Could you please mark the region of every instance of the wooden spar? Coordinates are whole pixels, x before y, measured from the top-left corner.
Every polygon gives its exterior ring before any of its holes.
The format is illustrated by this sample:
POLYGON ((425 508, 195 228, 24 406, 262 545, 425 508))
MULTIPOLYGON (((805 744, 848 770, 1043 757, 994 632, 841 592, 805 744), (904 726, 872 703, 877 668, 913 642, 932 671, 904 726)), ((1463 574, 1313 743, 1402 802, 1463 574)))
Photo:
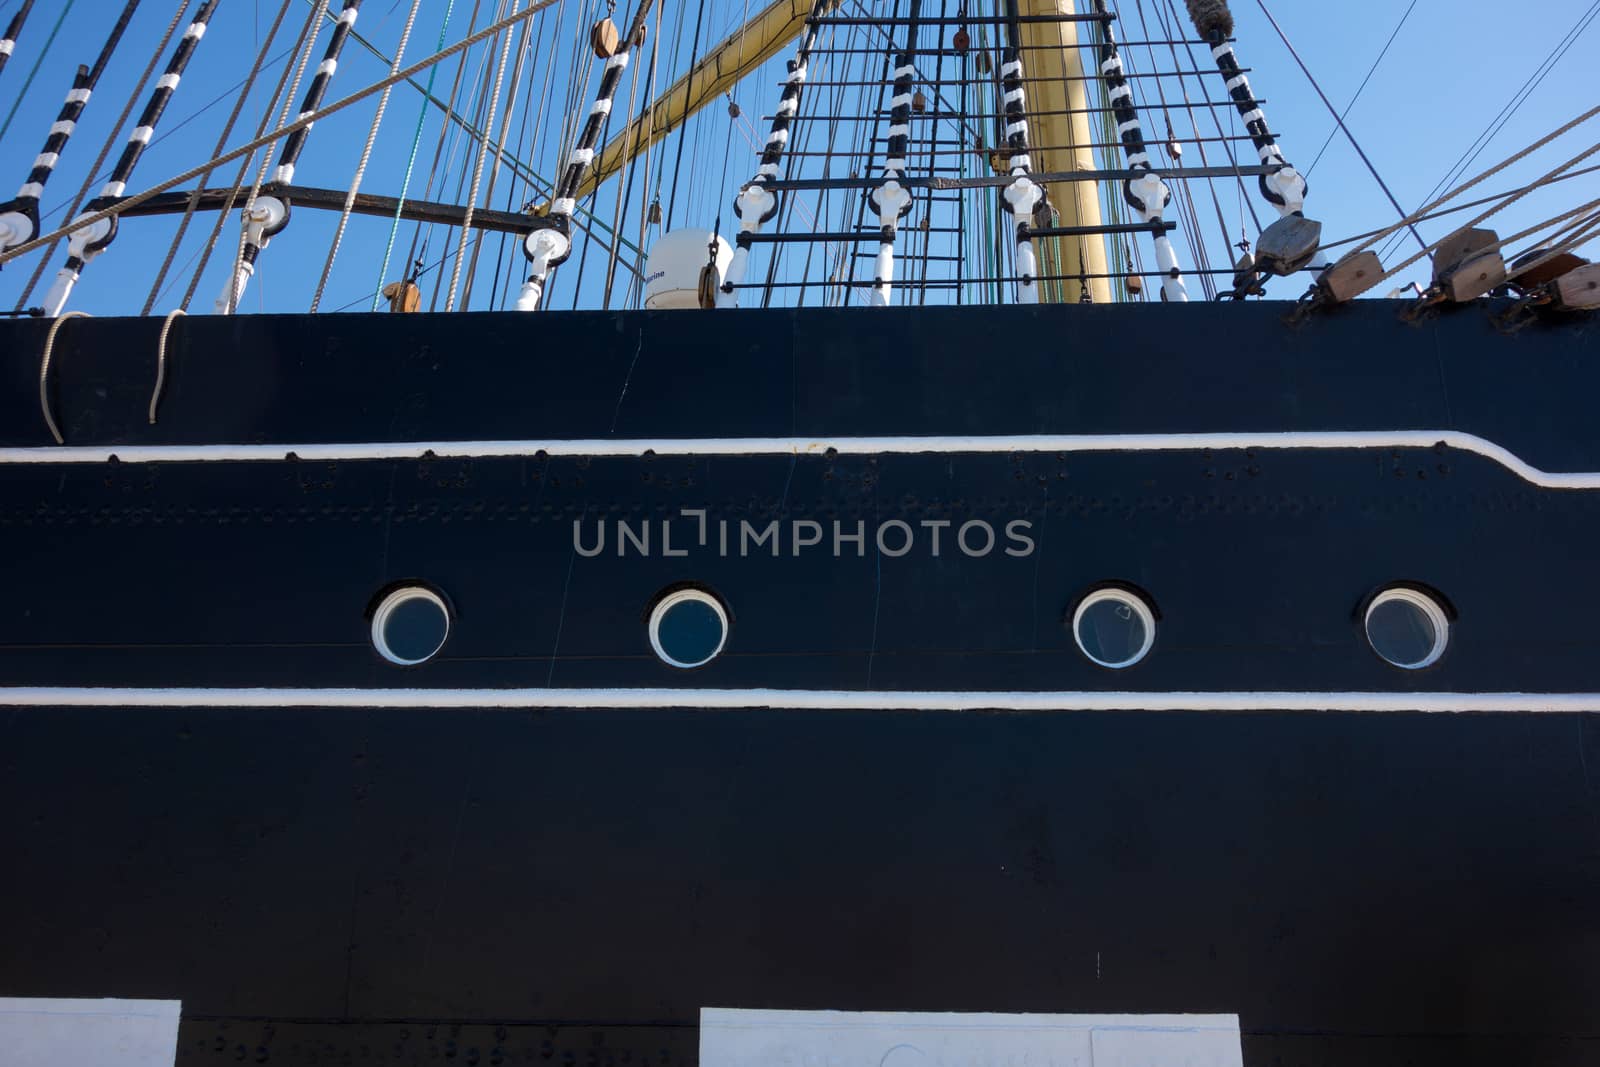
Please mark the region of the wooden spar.
MULTIPOLYGON (((1025 17, 1020 23, 1032 156, 1034 172, 1090 171, 1096 168, 1087 90, 1078 38, 1079 23, 1068 21, 1030 21, 1025 17)), ((1112 299, 1105 239, 1101 236, 1046 239, 1036 242, 1042 275, 1089 275, 1086 285, 1094 303, 1110 303, 1112 299)), ((1097 182, 1047 182, 1048 200, 1057 213, 1059 227, 1101 226, 1103 221, 1097 182)), ((1074 0, 1018 0, 1022 16, 1055 16, 1077 14, 1074 0)), ((1040 302, 1077 302, 1081 285, 1074 280, 1040 284, 1040 302)))
POLYGON ((639 154, 683 124, 686 118, 722 96, 732 86, 778 53, 802 32, 813 5, 807 0, 776 0, 713 48, 691 70, 664 90, 650 109, 631 122, 598 152, 575 195, 580 200, 639 154))

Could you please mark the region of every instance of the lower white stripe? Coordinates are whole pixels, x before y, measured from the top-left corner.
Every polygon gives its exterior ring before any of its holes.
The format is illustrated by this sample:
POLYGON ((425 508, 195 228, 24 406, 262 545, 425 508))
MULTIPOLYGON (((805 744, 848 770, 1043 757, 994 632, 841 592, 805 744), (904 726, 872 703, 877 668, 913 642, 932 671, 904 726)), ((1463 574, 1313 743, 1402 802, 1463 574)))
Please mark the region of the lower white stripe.
POLYGON ((1447 447, 1487 457, 1532 484, 1548 488, 1600 489, 1600 472, 1547 472, 1534 467, 1507 449, 1474 434, 1447 430, 1399 430, 1395 431, 1326 431, 1168 434, 935 436, 601 439, 380 442, 376 443, 0 447, 0 464, 101 463, 113 456, 123 462, 238 462, 283 460, 289 453, 311 461, 415 459, 430 453, 439 457, 531 456, 541 452, 559 456, 639 456, 648 451, 660 455, 760 455, 823 454, 831 449, 846 454, 1002 453, 1015 451, 1080 453, 1262 449, 1279 450, 1345 450, 1447 447))
POLYGON ((1600 693, 1322 692, 1175 692, 889 691, 651 688, 562 689, 558 688, 486 689, 373 688, 357 689, 0 687, 0 706, 67 707, 243 707, 272 708, 313 707, 452 708, 661 708, 932 711, 1007 710, 1045 712, 1094 711, 1178 711, 1223 712, 1277 711, 1418 712, 1540 712, 1575 713, 1600 711, 1600 693))

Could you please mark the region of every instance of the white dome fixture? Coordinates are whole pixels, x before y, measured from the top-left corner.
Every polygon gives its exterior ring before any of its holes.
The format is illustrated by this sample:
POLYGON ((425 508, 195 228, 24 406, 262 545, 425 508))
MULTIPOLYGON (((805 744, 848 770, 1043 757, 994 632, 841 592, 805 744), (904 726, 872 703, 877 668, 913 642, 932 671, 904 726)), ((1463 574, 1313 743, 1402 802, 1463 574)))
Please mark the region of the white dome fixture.
POLYGON ((727 242, 711 231, 685 228, 666 233, 650 247, 646 266, 644 306, 648 309, 702 308, 700 292, 702 273, 711 261, 710 249, 714 241, 716 275, 712 288, 713 299, 732 259, 732 250, 727 242))

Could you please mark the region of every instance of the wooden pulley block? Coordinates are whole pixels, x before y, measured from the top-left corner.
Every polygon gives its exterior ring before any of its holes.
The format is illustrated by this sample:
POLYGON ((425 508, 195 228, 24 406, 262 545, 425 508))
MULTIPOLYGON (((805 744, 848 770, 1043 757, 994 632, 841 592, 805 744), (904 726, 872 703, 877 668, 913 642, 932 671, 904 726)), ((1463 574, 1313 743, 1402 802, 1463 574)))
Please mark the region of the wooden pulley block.
POLYGON ((1345 257, 1327 269, 1317 281, 1317 286, 1331 302, 1342 303, 1359 296, 1377 284, 1383 273, 1381 262, 1373 251, 1367 250, 1345 257))
POLYGON ((1515 260, 1508 269, 1508 278, 1524 289, 1530 289, 1545 285, 1583 266, 1587 261, 1571 252, 1558 254, 1529 270, 1524 268, 1524 264, 1533 264, 1548 253, 1544 249, 1534 249, 1515 260))
POLYGON ((617 53, 620 40, 619 32, 611 19, 607 17, 600 20, 595 24, 591 32, 591 42, 596 57, 602 59, 609 59, 617 53))
POLYGON ((402 280, 389 283, 382 289, 382 295, 388 300, 391 313, 416 313, 420 306, 420 288, 411 280, 402 280))
POLYGON ((700 272, 697 289, 697 295, 699 306, 703 309, 711 309, 715 307, 717 294, 720 284, 720 275, 714 264, 707 264, 700 272))
POLYGON ((1494 230, 1473 228, 1456 231, 1442 241, 1434 251, 1433 281, 1439 284, 1460 266, 1482 253, 1500 241, 1494 230))
POLYGON ((632 46, 636 48, 642 47, 645 43, 647 35, 647 24, 641 22, 635 35, 632 42, 632 46))
POLYGON ((923 215, 919 221, 918 228, 923 232, 928 232, 930 229, 930 220, 927 215, 923 215))
POLYGON ((1571 310, 1592 310, 1600 308, 1600 264, 1586 263, 1555 280, 1554 285, 1556 300, 1559 306, 1571 310))
POLYGON ((1143 283, 1141 277, 1135 274, 1130 274, 1125 279, 1125 287, 1128 294, 1134 297, 1141 295, 1143 288, 1143 283))
POLYGON ((989 74, 992 69, 992 64, 986 51, 980 51, 976 57, 975 66, 980 74, 989 74))
POLYGON ((964 53, 970 48, 970 36, 964 27, 956 30, 951 39, 951 46, 952 50, 958 53, 964 53))
POLYGON ((926 110, 927 103, 925 94, 919 90, 913 93, 911 103, 912 111, 917 114, 923 114, 926 110))
POLYGON ((991 167, 997 175, 1004 175, 1009 173, 1009 162, 1012 152, 1008 149, 1001 148, 990 151, 989 160, 991 167))
POLYGON ((730 98, 728 104, 728 114, 731 119, 738 119, 742 113, 739 105, 730 98))
POLYGON ((661 225, 663 214, 658 198, 652 201, 649 207, 648 216, 648 223, 655 225, 661 225))
POLYGON ((1440 281, 1449 299, 1457 303, 1464 303, 1485 295, 1506 282, 1506 265, 1498 250, 1468 260, 1453 270, 1440 281))

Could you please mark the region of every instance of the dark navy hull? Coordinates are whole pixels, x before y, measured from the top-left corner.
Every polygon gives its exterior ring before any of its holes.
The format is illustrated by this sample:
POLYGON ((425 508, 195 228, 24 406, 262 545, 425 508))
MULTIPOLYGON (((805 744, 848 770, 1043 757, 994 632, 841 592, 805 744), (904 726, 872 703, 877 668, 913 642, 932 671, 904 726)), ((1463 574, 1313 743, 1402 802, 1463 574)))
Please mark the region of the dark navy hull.
POLYGON ((643 315, 301 317, 180 322, 157 424, 146 424, 159 323, 86 321, 63 325, 47 392, 67 446, 52 453, 37 406, 41 323, 3 323, 0 393, 0 683, 6 696, 0 844, 14 869, 0 884, 0 995, 182 998, 181 1063, 693 1063, 701 1006, 930 1011, 1238 1013, 1247 1065, 1588 1064, 1600 1059, 1600 709, 1600 510, 1597 333, 1585 320, 1500 337, 1476 311, 1406 327, 1375 303, 1287 329, 1276 305, 643 315), (1449 648, 1433 668, 1401 672, 1376 657, 1361 632, 1361 605, 1394 581, 1433 589, 1455 614, 1449 648), (1144 591, 1160 615, 1149 659, 1120 673, 1086 661, 1062 621, 1083 592, 1110 580, 1144 591), (714 589, 733 617, 725 654, 694 672, 667 667, 651 652, 644 619, 656 595, 685 581, 714 589), (449 597, 455 628, 438 659, 399 669, 371 650, 367 614, 381 589, 413 579, 449 597), (857 545, 720 551, 717 523, 865 529, 857 545), (1026 522, 1032 551, 964 553, 948 529, 1026 522), (582 555, 573 540, 619 521, 654 531, 651 549, 582 555), (924 536, 902 557, 879 552, 873 529, 950 522, 938 556, 924 536), (1108 450, 1073 435, 1124 435, 1108 450))

